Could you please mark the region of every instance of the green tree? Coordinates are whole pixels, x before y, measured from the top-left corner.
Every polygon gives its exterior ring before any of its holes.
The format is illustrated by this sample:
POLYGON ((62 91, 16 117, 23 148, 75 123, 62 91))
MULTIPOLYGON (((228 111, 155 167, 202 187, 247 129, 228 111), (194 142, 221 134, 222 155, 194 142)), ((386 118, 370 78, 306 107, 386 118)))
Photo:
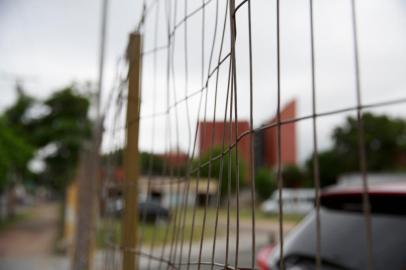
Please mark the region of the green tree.
MULTIPOLYGON (((404 170, 406 167, 404 160, 406 159, 406 121, 402 119, 394 118, 384 115, 375 115, 371 113, 363 113, 363 118, 365 137, 365 148, 367 160, 368 171, 374 172, 385 171, 404 170)), ((359 171, 358 134, 358 123, 356 118, 352 117, 347 117, 346 122, 341 126, 335 128, 332 135, 333 143, 332 148, 319 153, 320 173, 320 180, 322 186, 334 184, 340 174, 359 171)), ((306 162, 306 167, 309 175, 313 178, 313 159, 311 156, 306 162)))
POLYGON ((268 199, 276 188, 277 187, 276 180, 270 169, 263 167, 262 167, 257 170, 255 177, 255 185, 256 193, 257 193, 260 200, 263 200, 268 199))
MULTIPOLYGON (((399 163, 399 158, 406 153, 406 122, 402 119, 392 118, 385 115, 374 115, 370 113, 364 113, 363 118, 365 137, 365 147, 367 159, 368 169, 372 171, 394 170, 400 168, 406 164, 399 163)), ((348 117, 345 124, 342 127, 338 127, 333 131, 334 149, 341 160, 345 171, 353 171, 358 170, 359 166, 358 141, 358 128, 357 119, 352 117, 348 117)))
POLYGON ((285 167, 284 167, 282 171, 282 175, 283 181, 285 187, 294 188, 306 186, 310 185, 309 184, 306 177, 304 172, 298 167, 295 165, 289 165, 285 167))
MULTIPOLYGON (((161 175, 165 173, 164 168, 164 161, 162 157, 158 155, 147 152, 141 152, 139 158, 139 162, 140 170, 141 174, 146 175, 151 171, 152 175, 161 175)), ((110 161, 115 166, 123 166, 123 149, 119 149, 115 151, 107 154, 102 155, 102 163, 105 167, 110 161)))
POLYGON ((150 171, 151 170, 152 175, 161 175, 165 173, 164 170, 164 161, 161 156, 154 154, 153 154, 146 152, 141 152, 140 155, 140 167, 141 173, 147 175, 150 171))
POLYGON ((73 179, 79 159, 80 152, 86 141, 90 138, 91 132, 91 122, 88 117, 89 101, 87 97, 81 94, 73 87, 69 87, 56 92, 43 103, 48 108, 48 113, 37 120, 35 124, 34 141, 38 147, 50 147, 54 150, 44 159, 46 166, 46 170, 41 174, 45 184, 55 189, 56 191, 63 192, 67 184, 73 179))
POLYGON ((30 133, 31 129, 30 124, 30 120, 28 116, 29 111, 32 107, 35 101, 32 97, 28 96, 20 85, 16 86, 17 97, 16 102, 6 109, 1 117, 0 154, 1 163, 0 167, 0 181, 4 184, 0 184, 3 188, 7 184, 11 177, 22 182, 32 175, 31 174, 28 168, 28 163, 34 155, 35 149, 30 140, 30 133))
POLYGON ((17 95, 17 99, 15 103, 4 111, 4 119, 9 127, 13 129, 15 133, 18 137, 23 138, 28 142, 30 141, 31 137, 32 126, 31 125, 32 119, 30 119, 28 114, 30 109, 32 108, 35 102, 34 98, 26 94, 22 87, 18 84, 16 88, 17 95))
POLYGON ((234 193, 236 189, 237 177, 237 168, 239 169, 239 182, 241 187, 245 184, 244 178, 246 175, 246 168, 243 160, 239 157, 239 167, 237 167, 237 163, 237 158, 235 150, 231 151, 230 156, 227 152, 222 158, 213 159, 222 155, 222 149, 217 147, 205 153, 198 159, 193 162, 193 168, 198 168, 200 163, 200 177, 209 177, 221 180, 221 193, 222 197, 226 196, 228 189, 228 184, 229 174, 231 177, 231 193, 234 193), (210 159, 212 159, 211 166, 210 165, 211 170, 209 176, 209 167, 208 163, 210 159), (229 160, 231 155, 231 167, 229 160))
POLYGON ((20 178, 22 177, 21 173, 27 171, 27 165, 29 160, 33 157, 34 151, 33 147, 17 135, 17 133, 10 127, 6 123, 5 119, 0 117, 0 191, 1 193, 9 183, 11 179, 11 175, 20 178))
MULTIPOLYGON (((319 158, 319 167, 320 183, 322 187, 323 187, 335 184, 339 175, 345 171, 342 165, 342 161, 334 150, 327 150, 319 153, 318 160, 319 158)), ((308 178, 313 182, 314 180, 313 161, 312 157, 306 161, 306 166, 308 178)))

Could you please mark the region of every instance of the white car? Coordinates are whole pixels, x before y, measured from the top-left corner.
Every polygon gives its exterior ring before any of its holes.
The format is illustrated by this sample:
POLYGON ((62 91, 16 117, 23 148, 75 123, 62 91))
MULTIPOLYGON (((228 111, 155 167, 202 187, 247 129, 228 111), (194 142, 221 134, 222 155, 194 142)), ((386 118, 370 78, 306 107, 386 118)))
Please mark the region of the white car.
MULTIPOLYGON (((314 201, 315 195, 313 189, 301 188, 296 189, 290 188, 284 188, 282 191, 282 198, 283 212, 289 214, 306 214, 311 211, 314 207, 314 201)), ((273 192, 270 198, 263 202, 261 206, 261 210, 266 213, 274 214, 279 212, 279 201, 278 190, 273 192)))

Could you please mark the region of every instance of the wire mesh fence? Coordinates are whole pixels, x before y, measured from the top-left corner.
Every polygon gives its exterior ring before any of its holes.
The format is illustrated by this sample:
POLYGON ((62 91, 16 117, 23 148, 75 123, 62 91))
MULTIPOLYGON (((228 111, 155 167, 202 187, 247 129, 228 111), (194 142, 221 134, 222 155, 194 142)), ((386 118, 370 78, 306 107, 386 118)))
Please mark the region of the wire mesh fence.
MULTIPOLYGON (((284 68, 284 37, 290 34, 283 25, 287 20, 282 14, 289 14, 279 0, 264 4, 269 10, 260 10, 262 5, 249 0, 236 1, 232 0, 172 1, 144 0, 137 30, 142 36, 141 57, 142 67, 139 118, 126 121, 127 103, 135 102, 127 91, 127 72, 131 73, 132 63, 118 63, 116 83, 111 92, 105 120, 106 129, 104 136, 109 152, 103 159, 102 207, 104 215, 100 230, 100 240, 105 249, 105 269, 115 269, 123 267, 121 257, 124 252, 135 254, 137 267, 143 269, 223 269, 256 268, 257 249, 268 241, 268 230, 273 229, 277 234, 279 253, 278 267, 284 270, 284 234, 292 225, 291 220, 285 220, 282 191, 284 187, 283 168, 296 161, 296 124, 307 123, 307 137, 299 142, 310 145, 312 173, 311 186, 314 192, 316 221, 315 230, 316 254, 314 258, 316 269, 321 269, 320 176, 318 124, 325 118, 350 114, 355 117, 357 125, 358 166, 363 185, 362 210, 365 220, 364 232, 368 250, 368 269, 373 269, 372 235, 368 186, 368 169, 363 115, 364 111, 405 104, 406 96, 388 95, 373 102, 363 103, 358 26, 358 7, 355 0, 346 1, 344 11, 350 48, 344 55, 349 59, 344 69, 349 69, 348 92, 354 93, 349 100, 336 101, 319 98, 329 85, 318 79, 318 74, 323 75, 322 63, 318 60, 318 40, 317 15, 313 0, 296 2, 292 5, 302 5, 301 17, 285 16, 290 20, 299 20, 308 34, 297 37, 305 51, 306 63, 300 72, 304 78, 300 83, 309 105, 305 113, 296 116, 296 102, 288 102, 292 95, 283 95, 283 90, 290 87, 291 70, 284 68), (123 193, 135 183, 127 181, 124 170, 123 151, 126 144, 126 130, 133 124, 139 124, 140 148, 140 176, 137 184, 139 197, 138 207, 137 245, 130 247, 122 245, 121 216, 124 208, 123 193), (256 212, 258 205, 255 175, 261 165, 274 169, 278 198, 277 216, 273 225, 263 222, 256 212), (270 31, 268 54, 256 55, 255 50, 260 51, 263 41, 255 39, 255 32, 270 31), (318 100, 324 101, 327 105, 319 106, 318 100), (270 121, 264 120, 275 114, 270 121)), ((320 52, 320 58, 336 53, 327 49, 320 52)), ((302 65, 293 61, 292 66, 302 65)))

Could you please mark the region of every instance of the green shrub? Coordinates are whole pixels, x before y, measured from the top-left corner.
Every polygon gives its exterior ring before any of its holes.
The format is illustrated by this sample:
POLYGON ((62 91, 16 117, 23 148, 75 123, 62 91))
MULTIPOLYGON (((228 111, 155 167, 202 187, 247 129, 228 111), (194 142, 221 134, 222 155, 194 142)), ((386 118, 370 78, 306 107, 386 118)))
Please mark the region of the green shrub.
POLYGON ((262 200, 269 198, 272 193, 276 188, 276 180, 270 169, 262 167, 258 169, 256 173, 255 180, 256 191, 259 199, 262 200))

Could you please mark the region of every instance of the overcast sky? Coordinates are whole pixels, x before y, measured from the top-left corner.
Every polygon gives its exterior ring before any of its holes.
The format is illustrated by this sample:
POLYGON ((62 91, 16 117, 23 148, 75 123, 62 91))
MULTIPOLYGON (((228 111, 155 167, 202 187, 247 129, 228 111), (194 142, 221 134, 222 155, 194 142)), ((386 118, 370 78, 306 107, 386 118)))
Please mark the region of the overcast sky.
MULTIPOLYGON (((40 98, 72 82, 96 81, 97 75, 101 0, 0 0, 0 110, 11 104, 15 97, 14 88, 16 76, 22 79, 27 92, 40 98)), ((406 97, 406 2, 402 0, 356 0, 357 7, 362 95, 363 104, 406 97)), ((355 105, 354 58, 350 4, 350 0, 314 0, 315 28, 317 111, 323 112, 355 105)), ((283 0, 281 4, 281 81, 282 105, 295 97, 298 103, 298 116, 311 114, 309 23, 308 0, 283 0)), ((276 106, 276 28, 275 1, 265 0, 254 0, 252 4, 252 30, 254 89, 254 127, 258 126, 275 114, 276 106)), ((215 24, 216 0, 205 8, 205 23, 204 64, 201 60, 202 14, 198 13, 188 21, 188 89, 185 89, 183 27, 179 27, 175 35, 174 68, 171 75, 170 104, 174 99, 174 92, 179 100, 187 90, 191 92, 200 89, 202 73, 206 77, 215 24)), ((104 103, 111 87, 118 61, 123 55, 128 39, 128 33, 133 30, 140 17, 140 0, 111 0, 109 10, 104 103)), ((166 104, 166 51, 157 54, 157 75, 155 83, 158 94, 154 97, 153 55, 144 57, 142 115, 151 114, 156 101, 156 111, 164 111, 166 104)), ((242 8, 237 15, 237 65, 239 118, 248 120, 249 108, 248 35, 246 9, 242 8)), ((156 136, 152 144, 151 130, 152 120, 142 120, 140 143, 142 149, 150 149, 152 145, 157 152, 165 148, 165 118, 155 120, 156 136)), ((329 137, 333 127, 343 122, 345 114, 318 119, 321 149, 331 144, 329 137)), ((311 120, 298 123, 299 160, 305 159, 311 151, 311 120)), ((186 150, 190 140, 184 103, 179 108, 180 147, 186 150)), ((147 19, 144 31, 144 51, 154 47, 155 8, 147 19)), ((159 18, 158 45, 166 44, 165 0, 159 0, 159 18)), ((218 118, 224 114, 227 66, 220 70, 218 118)), ((219 0, 218 30, 214 53, 214 64, 218 59, 221 29, 224 18, 225 0, 219 0)), ((406 118, 406 104, 372 110, 406 118)), ((200 96, 196 95, 189 100, 192 122, 202 118, 202 110, 199 117, 197 110, 200 96)), ((213 79, 209 83, 208 118, 213 118, 213 79)), ((184 1, 178 1, 176 22, 180 20, 184 9, 184 1)), ((188 0, 189 11, 200 4, 201 0, 188 0)), ((229 32, 227 27, 224 54, 229 48, 229 32)))

